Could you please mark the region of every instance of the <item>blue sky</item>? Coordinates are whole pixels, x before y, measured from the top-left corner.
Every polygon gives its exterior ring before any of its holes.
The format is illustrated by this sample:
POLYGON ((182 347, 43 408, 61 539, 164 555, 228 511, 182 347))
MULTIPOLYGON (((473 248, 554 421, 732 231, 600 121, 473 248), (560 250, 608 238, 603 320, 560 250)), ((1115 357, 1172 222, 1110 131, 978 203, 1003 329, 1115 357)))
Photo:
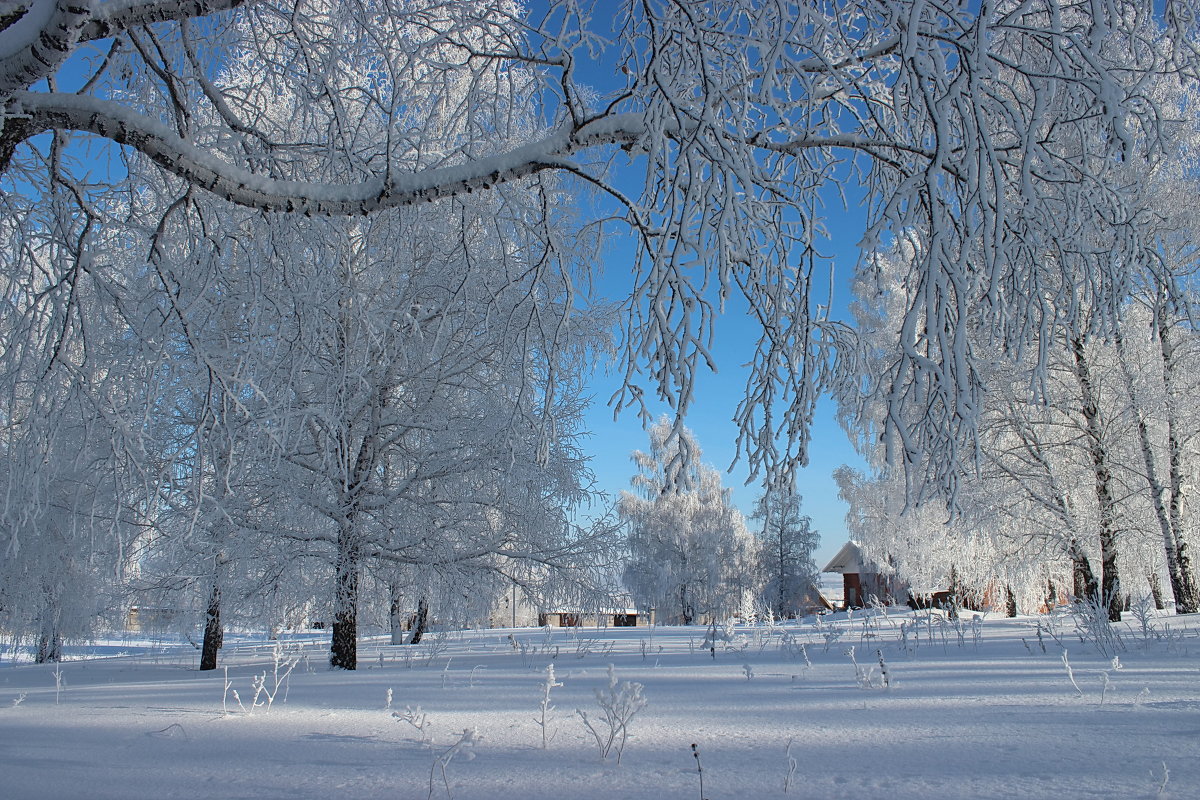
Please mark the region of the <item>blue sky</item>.
MULTIPOLYGON (((758 483, 746 485, 749 470, 744 460, 734 464, 738 429, 732 419, 745 389, 746 371, 740 366, 752 357, 760 328, 744 314, 739 303, 733 302, 717 322, 714 352, 718 373, 705 371, 699 377, 693 405, 686 421, 703 450, 703 461, 723 473, 725 486, 732 489, 736 506, 748 516, 762 491, 758 483)), ((835 405, 825 398, 818 408, 809 455, 810 464, 797 475, 797 487, 803 498, 802 508, 822 537, 816 560, 820 569, 848 539, 844 519, 848 507, 840 498, 831 473, 844 463, 863 470, 866 466, 835 419, 835 405)), ((630 458, 632 451, 648 449, 648 438, 634 409, 623 411, 615 421, 607 401, 620 384, 620 374, 605 371, 598 365, 590 384, 593 401, 586 423, 592 435, 581 444, 591 457, 598 488, 614 497, 628 487, 635 470, 630 458)), ((844 212, 835 204, 830 204, 828 225, 834 240, 819 247, 835 261, 835 313, 844 317, 849 303, 849 279, 858 256, 857 242, 862 236, 862 214, 856 209, 844 212)), ((607 251, 599 268, 598 291, 613 300, 624 296, 632 284, 625 266, 630 258, 628 243, 617 243, 607 251)), ((650 405, 653 416, 671 412, 665 405, 650 405)))
MULTIPOLYGON (((759 484, 744 485, 749 472, 744 461, 733 465, 738 431, 732 420, 745 388, 746 372, 740 366, 751 358, 760 332, 756 323, 745 316, 737 302, 730 303, 730 310, 717 321, 715 348, 718 373, 704 372, 698 381, 694 401, 686 421, 703 450, 703 460, 723 473, 725 486, 733 490, 734 503, 748 516, 761 492, 759 484)), ((836 421, 833 401, 826 399, 820 404, 813 428, 808 466, 797 475, 797 488, 803 499, 802 508, 822 537, 815 559, 820 569, 848 539, 844 517, 849 508, 840 498, 831 473, 844 463, 863 470, 865 465, 836 421)), ((623 411, 615 421, 607 402, 621 379, 598 368, 590 383, 594 399, 586 421, 592 436, 581 444, 592 457, 591 465, 600 489, 615 498, 620 491, 627 488, 635 471, 629 454, 648 448, 648 438, 634 409, 623 411)), ((817 243, 818 251, 832 258, 835 266, 833 304, 835 315, 846 319, 850 300, 849 281, 859 254, 857 244, 863 236, 865 214, 860 208, 842 209, 842 195, 831 188, 826 194, 826 226, 832 239, 817 243)), ((611 300, 624 299, 632 284, 626 265, 632 260, 629 241, 618 242, 612 245, 595 272, 596 290, 611 300)), ((602 93, 620 88, 626 79, 614 71, 610 51, 602 60, 576 63, 576 77, 602 93)), ((628 185, 623 174, 617 176, 622 190, 635 197, 640 195, 643 164, 636 161, 628 167, 628 185)), ((843 188, 848 202, 856 204, 863 195, 861 188, 848 182, 843 188)), ((607 28, 620 23, 619 19, 592 20, 601 36, 614 36, 607 28)), ((528 0, 532 18, 539 19, 546 9, 539 0, 528 0)), ((653 416, 671 412, 666 406, 650 407, 653 416)), ((619 216, 620 209, 608 209, 619 216)))

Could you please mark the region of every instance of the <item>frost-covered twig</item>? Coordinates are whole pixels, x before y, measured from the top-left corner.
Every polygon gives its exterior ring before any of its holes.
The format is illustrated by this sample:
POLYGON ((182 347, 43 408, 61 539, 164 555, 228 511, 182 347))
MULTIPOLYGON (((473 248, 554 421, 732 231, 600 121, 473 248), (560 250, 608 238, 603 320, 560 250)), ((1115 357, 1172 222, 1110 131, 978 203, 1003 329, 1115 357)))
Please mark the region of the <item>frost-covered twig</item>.
POLYGON ((545 678, 542 684, 542 697, 539 705, 540 717, 534 720, 541 727, 542 743, 542 748, 546 749, 548 745, 547 727, 549 713, 555 709, 551 702, 551 693, 553 688, 563 686, 562 682, 556 681, 554 668, 553 664, 547 664, 545 678))
POLYGON ((855 672, 856 681, 859 687, 865 689, 875 688, 870 671, 861 668, 856 659, 855 650, 855 646, 851 646, 844 651, 844 655, 848 656, 854 668, 855 672))
POLYGON ((56 664, 55 668, 52 674, 55 680, 55 700, 57 706, 60 700, 60 694, 65 684, 63 678, 63 672, 60 664, 56 664))
POLYGON ((428 714, 418 705, 415 709, 406 705, 403 712, 392 712, 392 718, 407 723, 416 729, 420 737, 420 744, 431 744, 431 725, 428 714))
MULTIPOLYGON (((434 791, 435 774, 439 770, 448 800, 453 800, 448 781, 447 768, 455 756, 462 752, 468 747, 472 747, 479 741, 480 737, 478 730, 474 728, 464 729, 458 740, 435 758, 430 773, 428 798, 432 798, 434 791)), ((466 752, 465 757, 469 760, 474 757, 472 752, 466 752)))
POLYGON ((1109 619, 1109 603, 1102 598, 1094 597, 1087 600, 1081 600, 1071 606, 1071 616, 1075 626, 1075 632, 1082 644, 1092 644, 1101 654, 1109 656, 1126 648, 1116 628, 1109 619))
POLYGON ((1068 659, 1068 652, 1064 649, 1062 652, 1062 661, 1066 670, 1069 680, 1082 699, 1083 693, 1075 680, 1073 670, 1068 659))
POLYGON ((277 641, 272 650, 273 664, 270 681, 268 684, 268 674, 266 670, 252 679, 252 685, 254 692, 251 709, 264 706, 269 711, 281 687, 284 687, 284 702, 286 702, 287 688, 290 684, 289 679, 291 673, 300 660, 298 656, 285 657, 283 648, 281 643, 277 641), (259 699, 265 696, 265 702, 259 699))
POLYGON ((697 743, 691 743, 691 749, 696 762, 699 781, 699 794, 700 800, 706 800, 703 787, 703 770, 697 743))
POLYGON ((1161 798, 1165 797, 1166 789, 1169 779, 1169 770, 1164 760, 1162 763, 1162 776, 1160 782, 1151 770, 1151 777, 1159 784, 1156 791, 1156 797, 1161 798))
POLYGON ((642 695, 643 685, 636 682, 623 682, 618 684, 614 667, 610 664, 608 668, 608 685, 606 690, 595 689, 595 698, 603 713, 603 718, 594 722, 585 711, 576 708, 576 713, 596 741, 602 759, 606 759, 615 746, 619 765, 628 734, 628 727, 631 720, 648 703, 642 695))
POLYGON ((783 790, 785 794, 789 791, 792 779, 798 765, 797 760, 791 753, 791 749, 794 742, 792 739, 789 739, 785 750, 788 766, 788 770, 785 779, 783 790))

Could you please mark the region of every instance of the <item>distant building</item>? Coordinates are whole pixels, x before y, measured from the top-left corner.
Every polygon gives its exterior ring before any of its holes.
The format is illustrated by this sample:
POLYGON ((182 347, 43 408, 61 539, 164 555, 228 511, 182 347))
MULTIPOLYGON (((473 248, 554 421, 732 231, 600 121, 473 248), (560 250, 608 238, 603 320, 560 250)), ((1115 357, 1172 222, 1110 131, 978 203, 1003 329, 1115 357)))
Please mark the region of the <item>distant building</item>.
POLYGON ((863 608, 875 598, 889 605, 895 603, 898 594, 904 593, 905 589, 897 579, 891 570, 884 571, 864 556, 860 547, 853 542, 847 542, 820 572, 825 573, 841 574, 842 578, 843 590, 840 608, 863 608))

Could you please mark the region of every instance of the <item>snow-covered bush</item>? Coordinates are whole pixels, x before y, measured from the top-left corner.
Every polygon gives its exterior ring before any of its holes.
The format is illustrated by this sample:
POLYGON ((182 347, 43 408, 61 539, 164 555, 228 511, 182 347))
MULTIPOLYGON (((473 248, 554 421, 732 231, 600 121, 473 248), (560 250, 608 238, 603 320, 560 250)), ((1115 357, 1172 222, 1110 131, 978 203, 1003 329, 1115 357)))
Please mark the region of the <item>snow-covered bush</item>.
POLYGON ((629 724, 637 713, 648 704, 642 694, 643 684, 636 682, 618 682, 614 667, 611 663, 608 667, 608 683, 605 689, 595 689, 596 702, 602 715, 594 720, 583 710, 577 708, 576 713, 596 742, 601 758, 606 759, 615 748, 618 765, 629 734, 629 724))

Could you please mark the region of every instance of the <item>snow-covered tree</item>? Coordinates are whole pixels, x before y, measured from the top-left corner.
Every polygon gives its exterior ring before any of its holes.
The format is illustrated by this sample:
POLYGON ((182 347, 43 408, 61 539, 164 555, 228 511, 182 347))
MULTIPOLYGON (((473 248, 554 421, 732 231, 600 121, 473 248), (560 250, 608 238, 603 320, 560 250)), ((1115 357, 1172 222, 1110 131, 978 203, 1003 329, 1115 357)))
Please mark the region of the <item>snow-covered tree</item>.
POLYGON ((640 472, 631 481, 637 493, 622 492, 617 507, 626 526, 629 555, 625 569, 625 583, 639 607, 657 609, 658 619, 690 624, 702 618, 721 619, 743 612, 757 586, 754 566, 755 544, 740 512, 731 504, 729 491, 722 487, 719 472, 699 462, 700 450, 689 430, 675 431, 667 418, 660 418, 649 430, 651 450, 632 454, 640 472), (689 452, 685 466, 680 453, 689 452))
POLYGON ((48 201, 0 219, 0 274, 4 289, 0 307, 0 629, 17 639, 35 641, 38 661, 59 660, 63 641, 92 634, 101 622, 118 622, 129 548, 153 512, 154 498, 146 496, 138 462, 144 442, 138 412, 144 401, 147 375, 137 359, 137 346, 111 318, 101 282, 90 277, 91 255, 83 247, 91 221, 62 215, 70 203, 61 187, 44 186, 48 201))
MULTIPOLYGON (((186 574, 205 576, 205 665, 210 667, 223 607, 246 608, 249 589, 278 598, 308 589, 314 563, 332 566, 332 599, 313 599, 332 619, 334 665, 354 668, 359 609, 368 570, 414 579, 408 593, 422 602, 486 592, 498 574, 537 592, 559 568, 583 573, 605 554, 605 528, 582 532, 571 523, 571 508, 589 498, 586 461, 575 442, 582 408, 580 375, 586 349, 604 341, 603 325, 576 307, 573 270, 588 248, 570 225, 571 210, 553 179, 534 177, 432 206, 393 208, 355 219, 268 215, 233 208, 147 170, 145 159, 128 164, 146 190, 131 196, 125 224, 140 235, 120 263, 141 282, 145 321, 134 334, 161 344, 168 385, 152 413, 169 417, 160 430, 187 431, 187 444, 161 456, 171 468, 171 514, 149 557, 161 570, 191 562, 186 574)), ((490 105, 484 103, 483 76, 461 65, 466 45, 490 47, 487 30, 454 28, 466 44, 442 36, 462 15, 447 6, 434 27, 409 19, 403 36, 409 49, 437 40, 393 82, 416 163, 447 163, 485 127, 492 149, 528 135, 529 78, 516 69, 490 72, 490 105), (464 84, 476 103, 467 114, 464 84)), ((294 97, 272 97, 263 64, 287 60, 287 36, 259 43, 248 20, 226 31, 237 58, 207 77, 209 86, 259 104, 258 129, 283 140, 302 129, 337 127, 333 112, 362 119, 347 135, 365 151, 387 130, 366 111, 370 97, 345 98, 340 108, 300 108, 294 97)), ((385 54, 361 42, 360 59, 327 76, 335 88, 364 80, 385 54)), ((220 112, 201 108, 190 118, 195 137, 219 149, 220 112)), ((344 179, 355 171, 322 152, 310 154, 305 175, 344 179)), ((306 11, 305 26, 336 25, 327 5, 306 11)))
POLYGON ((763 606, 770 609, 776 618, 786 618, 802 613, 818 581, 817 568, 812 556, 820 541, 819 533, 811 528, 811 518, 801 513, 801 496, 792 493, 782 494, 766 493, 760 497, 751 519, 760 522, 762 526, 759 536, 759 574, 764 583, 760 597, 763 606))
MULTIPOLYGON (((1153 162, 1162 156, 1160 103, 1149 83, 1164 73, 1195 80, 1199 17, 1195 0, 1171 0, 1160 8, 1118 0, 955 3, 806 0, 777 3, 626 0, 615 7, 562 0, 527 11, 507 0, 397 2, 250 0, 138 0, 131 2, 8 0, 0 17, 0 168, 13 188, 49 161, 40 133, 86 134, 136 150, 188 184, 253 208, 321 214, 355 214, 484 190, 549 171, 604 190, 639 240, 624 340, 630 390, 618 403, 638 403, 638 367, 646 366, 656 390, 687 412, 696 370, 707 364, 715 308, 709 288, 743 292, 764 330, 740 414, 743 453, 774 477, 803 462, 809 422, 820 387, 841 373, 847 335, 811 298, 824 191, 850 176, 867 190, 866 245, 917 227, 932 241, 910 265, 911 294, 890 401, 929 407, 888 438, 931 469, 930 480, 944 483, 961 468, 961 438, 971 436, 981 388, 963 324, 971 308, 1012 349, 1073 313, 1072 299, 1030 290, 1047 276, 1045 198, 1065 184, 1083 185, 1128 254, 1142 247, 1140 222, 1105 164, 1153 162), (429 159, 426 130, 406 114, 408 97, 447 97, 444 117, 467 121, 455 142, 429 159), (517 140, 496 85, 518 70, 536 77, 534 124, 517 140), (254 52, 257 90, 213 80, 234 53, 254 52), (294 109, 295 129, 282 132, 270 119, 269 106, 280 101, 294 109), (630 191, 617 181, 632 157, 645 179, 630 191), (919 325, 937 333, 918 343, 913 333, 919 325), (151 102, 128 103, 130 85, 151 102), (313 158, 328 158, 329 170, 313 172, 313 158), (378 130, 365 145, 357 132, 378 130)), ((1094 265, 1099 291, 1117 297, 1134 258, 1094 265)), ((1090 237, 1096 215, 1084 215, 1078 238, 1090 237)))

